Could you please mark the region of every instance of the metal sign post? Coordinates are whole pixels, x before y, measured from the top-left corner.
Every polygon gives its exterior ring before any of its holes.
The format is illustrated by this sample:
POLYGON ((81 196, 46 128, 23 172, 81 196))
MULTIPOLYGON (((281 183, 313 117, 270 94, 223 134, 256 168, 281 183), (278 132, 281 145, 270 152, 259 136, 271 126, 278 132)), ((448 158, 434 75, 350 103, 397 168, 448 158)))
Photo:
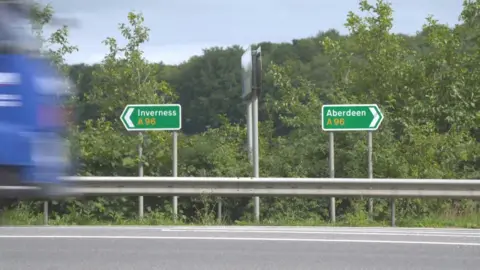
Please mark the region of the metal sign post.
MULTIPOLYGON (((344 131, 368 131, 367 145, 368 157, 368 176, 371 180, 373 177, 373 132, 378 129, 384 117, 377 104, 331 104, 331 105, 322 105, 322 129, 329 132, 329 163, 330 177, 334 179, 334 136, 333 132, 344 131)), ((335 199, 333 196, 330 201, 330 209, 331 221, 335 224, 335 199)), ((369 217, 373 220, 373 199, 370 198, 368 202, 369 217)))
MULTIPOLYGON (((181 117, 181 104, 128 104, 125 108, 120 117, 121 120, 125 128, 129 131, 140 131, 139 133, 140 141, 138 145, 139 165, 139 173, 140 178, 144 175, 142 157, 143 159, 143 135, 142 131, 173 131, 173 146, 172 161, 173 165, 172 172, 174 177, 176 177, 178 165, 177 158, 178 149, 177 148, 177 131, 181 129, 182 124, 181 117)), ((178 196, 173 196, 173 213, 174 219, 176 222, 178 211, 178 196)), ((143 196, 139 196, 139 217, 143 219, 144 211, 144 203, 143 196)))
MULTIPOLYGON (((258 120, 258 100, 261 92, 262 80, 262 66, 261 49, 259 46, 256 51, 249 48, 242 56, 241 62, 243 82, 242 92, 242 96, 247 102, 247 126, 248 148, 248 155, 252 165, 253 173, 253 177, 258 178, 259 176, 259 143, 258 120)), ((258 196, 254 196, 254 204, 255 220, 258 222, 260 218, 260 200, 258 196)))

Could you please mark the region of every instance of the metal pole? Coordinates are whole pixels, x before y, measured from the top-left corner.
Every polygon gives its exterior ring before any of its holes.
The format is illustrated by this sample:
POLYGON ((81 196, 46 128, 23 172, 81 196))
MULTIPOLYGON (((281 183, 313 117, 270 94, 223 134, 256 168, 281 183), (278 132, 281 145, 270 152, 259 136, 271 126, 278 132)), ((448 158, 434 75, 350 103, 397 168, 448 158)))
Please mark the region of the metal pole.
POLYGON ((395 218, 395 198, 392 198, 391 201, 391 226, 393 227, 397 226, 394 224, 396 223, 395 218))
POLYGON ((248 149, 248 156, 249 160, 253 167, 253 136, 252 131, 253 133, 252 122, 253 118, 252 115, 253 107, 251 99, 247 104, 247 129, 248 149))
MULTIPOLYGON (((334 159, 334 134, 333 132, 329 132, 329 166, 330 178, 335 178, 334 159)), ((330 200, 330 212, 331 222, 334 223, 336 222, 335 197, 331 197, 330 200)))
MULTIPOLYGON (((253 177, 258 179, 259 175, 259 145, 258 122, 258 91, 257 87, 258 83, 256 73, 257 75, 257 63, 256 59, 257 55, 257 51, 252 51, 252 80, 253 84, 252 95, 252 138, 253 160, 253 177)), ((260 219, 260 201, 259 196, 254 196, 254 203, 255 219, 258 223, 260 219)))
MULTIPOLYGON (((367 137, 368 143, 368 178, 373 179, 373 133, 372 131, 368 131, 368 139, 367 137)), ((373 198, 369 198, 368 203, 368 209, 369 217, 372 221, 373 219, 373 198)))
POLYGON ((49 221, 49 215, 48 211, 49 203, 48 201, 44 201, 43 207, 44 217, 44 225, 48 225, 49 221))
MULTIPOLYGON (((258 98, 254 92, 252 96, 252 100, 253 106, 252 105, 253 126, 252 124, 253 130, 252 134, 253 136, 253 177, 258 179, 259 175, 259 145, 258 122, 258 98)), ((260 200, 258 196, 254 196, 255 218, 257 222, 260 220, 260 200)))
MULTIPOLYGON (((140 141, 138 145, 138 152, 139 158, 138 173, 139 177, 143 177, 144 173, 143 166, 143 160, 142 162, 143 156, 143 133, 141 132, 139 132, 139 137, 140 141)), ((143 196, 139 196, 139 202, 138 209, 139 217, 142 218, 143 218, 144 214, 144 200, 143 196)))
MULTIPOLYGON (((252 167, 253 171, 254 164, 253 153, 253 118, 252 114, 253 110, 253 104, 252 100, 249 100, 247 104, 247 126, 248 152, 248 158, 252 167)), ((258 197, 254 197, 254 203, 255 213, 257 213, 257 208, 259 201, 260 200, 257 201, 258 197)), ((251 176, 254 176, 254 172, 253 175, 251 176)))
MULTIPOLYGON (((178 170, 178 154, 177 137, 177 133, 178 132, 174 131, 172 137, 173 135, 173 156, 172 154, 173 159, 172 166, 173 166, 172 170, 173 174, 173 177, 177 177, 178 175, 177 168, 178 170)), ((178 211, 178 196, 174 196, 173 199, 173 209, 174 219, 175 223, 177 221, 178 211)))
POLYGON ((222 202, 220 197, 218 200, 218 206, 217 213, 218 223, 221 223, 222 219, 222 202))

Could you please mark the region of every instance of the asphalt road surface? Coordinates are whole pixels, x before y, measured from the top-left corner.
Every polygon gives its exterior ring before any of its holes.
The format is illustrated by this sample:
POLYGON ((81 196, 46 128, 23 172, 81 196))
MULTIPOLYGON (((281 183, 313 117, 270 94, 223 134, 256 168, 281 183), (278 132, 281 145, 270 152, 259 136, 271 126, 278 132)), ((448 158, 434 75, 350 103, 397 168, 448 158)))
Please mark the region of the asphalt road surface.
POLYGON ((247 270, 260 269, 289 270, 300 269, 304 270, 311 269, 320 270, 377 269, 381 270, 396 269, 403 270, 410 269, 455 270, 480 269, 480 230, 446 229, 349 228, 309 227, 0 227, 0 269, 24 270, 28 269, 43 270, 66 269, 75 270, 82 269, 95 270, 160 269, 191 270, 196 269, 215 270, 238 269, 247 270))

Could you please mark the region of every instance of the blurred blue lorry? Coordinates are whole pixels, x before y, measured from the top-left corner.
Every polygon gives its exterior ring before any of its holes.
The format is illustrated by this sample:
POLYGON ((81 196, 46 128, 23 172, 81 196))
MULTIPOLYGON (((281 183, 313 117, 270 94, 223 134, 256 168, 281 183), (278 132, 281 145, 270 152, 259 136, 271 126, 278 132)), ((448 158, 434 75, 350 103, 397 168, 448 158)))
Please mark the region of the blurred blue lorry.
MULTIPOLYGON (((67 132, 67 113, 64 107, 64 102, 72 92, 71 85, 48 59, 41 56, 39 49, 35 49, 35 38, 24 31, 19 33, 17 28, 11 27, 12 21, 6 21, 0 19, 0 199, 11 198, 15 199, 32 198, 48 198, 66 195, 62 178, 68 174, 71 168, 67 132)), ((14 13, 4 3, 0 2, 0 16, 7 13, 11 20, 14 13)))

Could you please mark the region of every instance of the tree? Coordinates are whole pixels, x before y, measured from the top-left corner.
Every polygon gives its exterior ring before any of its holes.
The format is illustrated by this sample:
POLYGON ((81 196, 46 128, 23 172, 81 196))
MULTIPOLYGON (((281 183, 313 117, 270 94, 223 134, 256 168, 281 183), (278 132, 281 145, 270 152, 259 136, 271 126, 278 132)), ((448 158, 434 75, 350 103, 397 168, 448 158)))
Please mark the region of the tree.
POLYGON ((67 25, 62 25, 62 27, 54 31, 49 37, 44 37, 44 26, 51 24, 54 17, 54 11, 52 5, 47 5, 43 6, 39 3, 34 3, 31 19, 32 31, 36 38, 39 39, 42 46, 42 52, 46 53, 52 60, 62 71, 67 72, 68 67, 65 63, 65 56, 79 50, 78 47, 70 44, 68 41, 69 30, 67 25))

